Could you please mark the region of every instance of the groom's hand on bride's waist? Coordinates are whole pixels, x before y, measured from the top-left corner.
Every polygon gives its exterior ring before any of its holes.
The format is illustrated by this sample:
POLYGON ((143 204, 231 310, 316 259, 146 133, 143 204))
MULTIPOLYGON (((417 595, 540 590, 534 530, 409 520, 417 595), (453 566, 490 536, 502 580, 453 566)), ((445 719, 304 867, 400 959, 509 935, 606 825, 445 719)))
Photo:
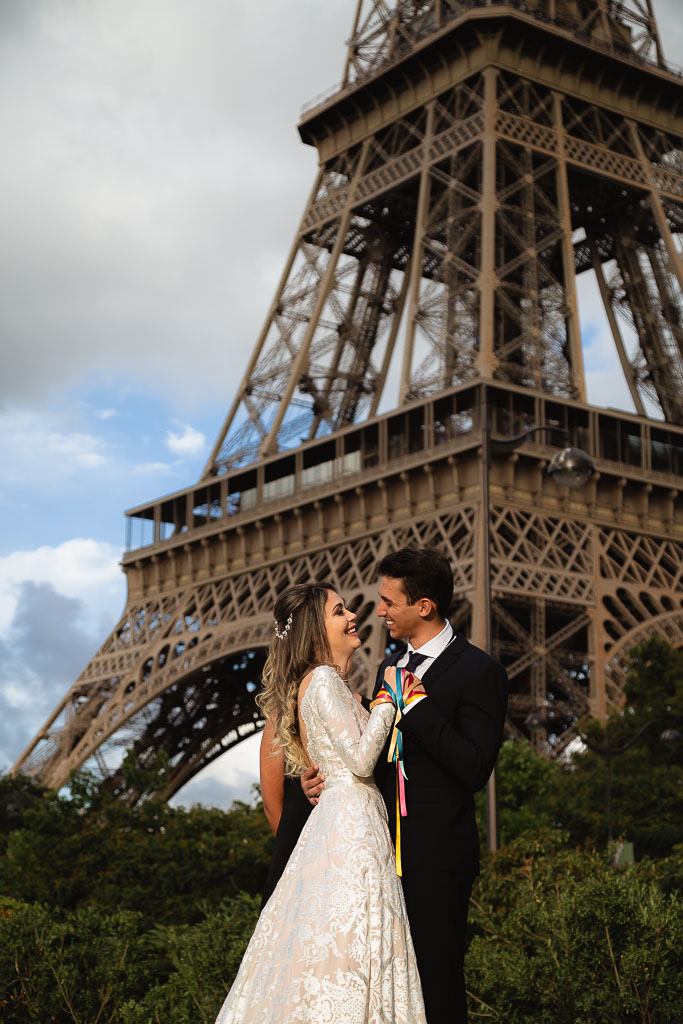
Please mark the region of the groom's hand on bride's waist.
POLYGON ((323 789, 326 776, 319 773, 319 766, 314 764, 302 773, 300 781, 304 794, 311 804, 314 806, 318 803, 319 796, 323 789))

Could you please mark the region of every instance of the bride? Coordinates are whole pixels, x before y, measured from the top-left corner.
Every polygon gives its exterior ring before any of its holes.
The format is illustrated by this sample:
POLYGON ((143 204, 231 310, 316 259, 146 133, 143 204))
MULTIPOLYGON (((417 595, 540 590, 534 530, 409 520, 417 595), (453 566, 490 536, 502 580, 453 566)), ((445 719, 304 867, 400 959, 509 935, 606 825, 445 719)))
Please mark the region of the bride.
POLYGON ((298 775, 314 761, 326 777, 325 788, 309 818, 279 882, 261 914, 232 987, 215 1023, 219 1024, 426 1024, 420 984, 400 881, 396 874, 384 803, 371 775, 394 720, 393 704, 379 704, 369 714, 352 695, 345 681, 354 652, 360 647, 354 616, 329 583, 295 585, 283 593, 275 604, 275 633, 263 673, 264 689, 258 700, 282 748, 287 774, 298 775))

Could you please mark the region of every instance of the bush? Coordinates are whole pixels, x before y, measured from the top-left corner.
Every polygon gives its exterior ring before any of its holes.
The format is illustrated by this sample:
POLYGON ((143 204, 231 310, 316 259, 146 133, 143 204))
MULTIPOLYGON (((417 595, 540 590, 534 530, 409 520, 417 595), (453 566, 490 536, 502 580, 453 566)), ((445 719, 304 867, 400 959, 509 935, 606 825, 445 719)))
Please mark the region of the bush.
POLYGON ((232 983, 258 915, 260 899, 243 893, 216 909, 203 906, 203 921, 193 926, 161 926, 143 933, 141 915, 128 912, 106 914, 90 906, 62 916, 45 907, 0 898, 0 1019, 9 1024, 144 1024, 187 1024, 212 1023, 232 983))
MULTIPOLYGON (((589 750, 575 753, 568 764, 548 763, 524 743, 504 743, 499 762, 500 816, 503 847, 494 858, 485 857, 473 899, 466 966, 472 1020, 512 1024, 679 1024, 683 993, 683 743, 661 744, 661 724, 683 731, 683 655, 657 639, 636 649, 628 686, 629 706, 609 719, 609 738, 615 749, 630 744, 615 764, 612 782, 615 832, 635 841, 639 864, 615 870, 605 846, 605 760, 589 750)), ((155 798, 131 807, 104 794, 86 773, 72 780, 68 798, 45 790, 29 780, 0 778, 0 893, 0 979, 0 1020, 12 1024, 212 1024, 232 982, 258 914, 259 897, 271 855, 272 839, 260 805, 235 804, 230 811, 172 808, 155 798)), ((155 791, 130 758, 128 783, 155 791)), ((598 747, 606 741, 599 723, 587 726, 598 747)))
MULTIPOLYGON (((474 1020, 498 1021, 513 1024, 679 1024, 683 998, 683 906, 679 891, 664 891, 657 878, 662 869, 650 863, 625 869, 613 869, 606 854, 562 848, 562 835, 553 833, 518 839, 487 863, 474 895, 470 918, 472 935, 465 966, 474 1020)), ((676 856, 673 873, 680 873, 680 856, 676 856)))
MULTIPOLYGON (((502 744, 497 764, 498 804, 501 843, 505 844, 522 835, 536 833, 539 829, 553 825, 551 794, 554 779, 558 771, 557 765, 542 757, 526 742, 507 740, 502 744)), ((481 790, 475 797, 478 829, 482 845, 486 840, 485 790, 481 790)))
POLYGON ((80 1024, 115 1021, 122 999, 144 994, 154 980, 168 972, 155 954, 150 958, 140 927, 140 915, 124 912, 109 916, 94 908, 84 908, 65 916, 56 915, 47 907, 20 903, 3 897, 0 906, 0 1018, 10 1024, 80 1024))
POLYGON ((260 804, 235 803, 228 812, 197 806, 185 811, 153 799, 133 808, 109 798, 81 777, 73 782, 70 798, 47 792, 41 799, 29 801, 11 832, 6 836, 4 855, 0 855, 0 892, 22 901, 42 903, 62 911, 93 905, 111 913, 126 909, 141 914, 146 928, 160 923, 185 924, 202 919, 198 904, 209 896, 214 904, 241 891, 261 894, 272 852, 272 837, 260 804))
POLYGON ((215 910, 204 907, 205 917, 199 924, 177 928, 165 926, 157 928, 153 941, 169 960, 173 970, 166 982, 152 987, 141 1001, 132 1000, 123 1006, 119 1018, 123 1024, 212 1024, 231 986, 257 919, 261 901, 244 893, 215 910))
MULTIPOLYGON (((682 891, 683 848, 665 860, 647 861, 626 869, 613 869, 606 854, 567 848, 560 832, 555 829, 534 837, 520 837, 486 861, 473 897, 466 968, 472 1020, 520 1024, 678 1024, 683 1003, 683 936, 682 891)), ((235 975, 258 915, 259 897, 241 893, 216 907, 206 903, 197 908, 201 919, 192 924, 146 927, 141 914, 123 911, 112 914, 92 906, 61 913, 45 906, 3 899, 0 908, 0 1020, 16 1024, 212 1024, 235 975)))

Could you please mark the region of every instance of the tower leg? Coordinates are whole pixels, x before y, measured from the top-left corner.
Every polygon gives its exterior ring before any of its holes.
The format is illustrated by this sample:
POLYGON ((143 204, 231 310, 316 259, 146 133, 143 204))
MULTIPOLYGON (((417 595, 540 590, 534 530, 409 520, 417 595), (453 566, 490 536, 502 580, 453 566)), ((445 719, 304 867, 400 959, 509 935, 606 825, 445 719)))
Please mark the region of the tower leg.
POLYGON ((576 293, 574 255, 573 251, 571 213, 566 163, 564 129, 562 117, 562 101, 559 94, 553 93, 553 115, 559 146, 556 173, 558 200, 558 208, 562 233, 562 255, 566 314, 565 319, 568 345, 574 386, 577 397, 582 401, 586 400, 585 382, 579 326, 578 305, 576 293))
POLYGON ((493 378, 496 363, 494 355, 495 303, 496 276, 495 271, 496 245, 496 136, 495 131, 497 75, 495 68, 489 67, 484 72, 484 128, 482 144, 481 231, 481 256, 479 286, 480 298, 479 327, 479 350, 477 366, 479 376, 485 380, 493 378))
MULTIPOLYGON (((677 279, 679 288, 683 291, 683 262, 674 242, 658 191, 655 186, 649 191, 648 200, 651 208, 662 240, 665 246, 671 269, 677 279)), ((652 167, 645 154, 638 129, 634 123, 630 121, 629 128, 630 137, 635 152, 643 168, 647 180, 651 182, 653 177, 652 167)))

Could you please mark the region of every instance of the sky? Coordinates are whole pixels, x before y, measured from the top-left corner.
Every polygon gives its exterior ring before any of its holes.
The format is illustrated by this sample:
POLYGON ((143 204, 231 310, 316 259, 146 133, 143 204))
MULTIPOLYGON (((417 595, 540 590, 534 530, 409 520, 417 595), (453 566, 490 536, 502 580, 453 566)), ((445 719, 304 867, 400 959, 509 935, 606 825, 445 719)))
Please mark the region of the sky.
MULTIPOLYGON (((113 627, 125 604, 125 580, 119 566, 124 538, 124 509, 192 484, 201 474, 267 310, 315 175, 316 153, 299 141, 296 125, 302 106, 339 82, 356 0, 264 0, 250 4, 212 0, 0 0, 0 130, 4 143, 0 176, 0 353, 0 772, 10 767, 113 627)), ((586 277, 579 294, 589 399, 596 404, 632 409, 594 287, 586 277)), ((249 740, 206 769, 176 799, 228 806, 234 797, 247 798, 257 777, 257 741, 249 740)), ((674 0, 660 0, 655 5, 668 59, 683 64, 683 29, 674 0)))

